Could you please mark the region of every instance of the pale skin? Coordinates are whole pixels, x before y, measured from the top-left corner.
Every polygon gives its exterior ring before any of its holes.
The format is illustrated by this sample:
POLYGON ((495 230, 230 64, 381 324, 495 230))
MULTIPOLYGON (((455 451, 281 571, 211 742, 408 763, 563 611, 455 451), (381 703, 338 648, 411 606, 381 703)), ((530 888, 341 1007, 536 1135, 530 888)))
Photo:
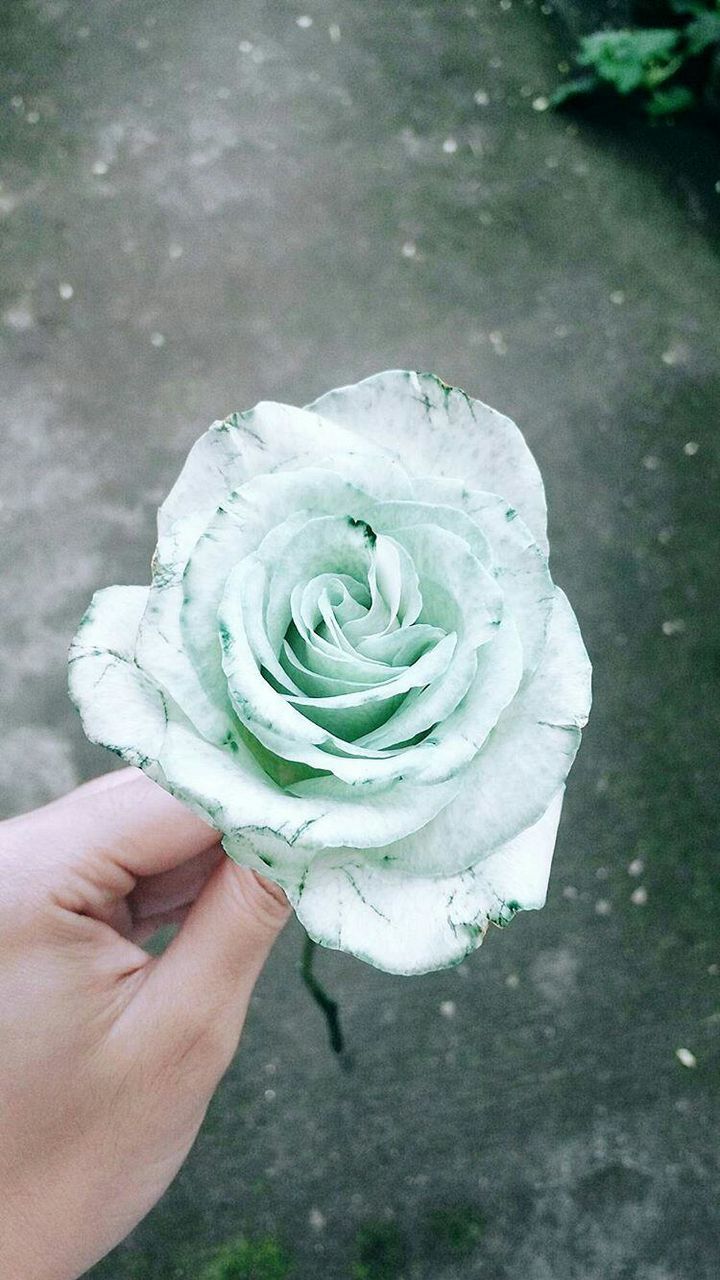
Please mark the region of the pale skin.
POLYGON ((0 825, 0 1276, 21 1280, 75 1280, 138 1224, 168 1187, 189 1152, 216 1087, 235 1053, 255 981, 290 911, 281 890, 235 864, 219 848, 217 833, 140 773, 124 769, 98 779, 43 808, 0 825), (139 945, 164 923, 180 923, 181 928, 163 955, 154 959, 139 945))

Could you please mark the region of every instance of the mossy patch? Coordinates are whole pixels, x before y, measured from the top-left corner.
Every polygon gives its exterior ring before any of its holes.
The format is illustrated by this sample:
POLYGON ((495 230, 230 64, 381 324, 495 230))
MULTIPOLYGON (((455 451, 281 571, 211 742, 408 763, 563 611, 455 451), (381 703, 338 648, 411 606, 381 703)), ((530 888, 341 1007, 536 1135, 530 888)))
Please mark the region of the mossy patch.
POLYGON ((429 1215, 426 1227, 426 1237, 429 1251, 437 1255, 455 1259, 468 1257, 475 1249, 481 1240, 485 1230, 485 1222, 482 1214, 473 1204, 443 1208, 436 1208, 429 1215))
POLYGON ((351 1271, 351 1280, 400 1280, 408 1260, 408 1245, 405 1236, 394 1223, 372 1223, 362 1226, 356 1238, 356 1260, 351 1271))
POLYGON ((197 1280, 284 1280, 291 1275, 292 1263, 282 1246, 272 1237, 268 1236, 253 1240, 243 1237, 220 1247, 201 1272, 197 1280))

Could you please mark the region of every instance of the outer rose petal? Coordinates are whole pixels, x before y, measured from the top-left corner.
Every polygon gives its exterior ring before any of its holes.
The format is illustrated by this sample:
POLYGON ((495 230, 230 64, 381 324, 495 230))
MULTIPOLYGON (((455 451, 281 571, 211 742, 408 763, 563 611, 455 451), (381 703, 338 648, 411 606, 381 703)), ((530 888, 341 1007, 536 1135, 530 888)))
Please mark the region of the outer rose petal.
POLYGON ((289 797, 266 777, 249 753, 240 766, 234 757, 199 738, 177 708, 134 662, 136 636, 148 595, 147 587, 115 586, 96 592, 69 650, 69 688, 89 740, 102 744, 142 770, 208 822, 224 831, 231 855, 245 864, 267 873, 266 855, 281 854, 282 883, 295 882, 305 869, 307 854, 293 852, 292 840, 298 829, 317 811, 317 806, 289 797))
POLYGON ((174 700, 203 736, 213 743, 222 743, 236 731, 237 723, 228 697, 212 701, 185 649, 180 623, 183 600, 183 582, 181 578, 161 583, 155 580, 149 592, 147 607, 140 623, 135 652, 136 661, 143 671, 174 700))
POLYGON ((134 664, 135 643, 139 624, 147 602, 148 588, 139 586, 113 586, 95 593, 70 648, 69 659, 69 692, 81 714, 86 734, 91 740, 105 745, 131 763, 141 767, 159 781, 159 770, 153 769, 162 748, 167 724, 167 707, 161 691, 134 664))
POLYGON ((312 862, 303 883, 289 895, 299 918, 310 935, 322 945, 347 951, 387 972, 410 975, 454 965, 481 943, 489 922, 504 925, 518 910, 539 908, 544 904, 563 796, 562 787, 538 821, 463 874, 445 878, 420 878, 359 860, 353 852, 321 855, 312 862))
POLYGON ((456 477, 460 474, 468 487, 497 493, 508 499, 520 512, 541 548, 547 553, 545 494, 539 469, 519 429, 512 421, 459 390, 450 387, 432 374, 390 369, 356 384, 329 392, 309 406, 310 411, 354 432, 375 446, 398 448, 411 474, 456 477))
MULTIPOLYGON (((261 402, 255 408, 214 423, 192 448, 179 477, 158 513, 158 529, 162 543, 178 520, 193 517, 187 523, 188 552, 199 535, 225 496, 256 475, 273 471, 297 458, 305 466, 321 464, 330 455, 366 455, 382 468, 382 460, 397 462, 396 454, 323 420, 314 412, 274 402, 261 402)), ((398 491, 393 483, 389 493, 381 487, 381 496, 407 496, 403 488, 398 491)))

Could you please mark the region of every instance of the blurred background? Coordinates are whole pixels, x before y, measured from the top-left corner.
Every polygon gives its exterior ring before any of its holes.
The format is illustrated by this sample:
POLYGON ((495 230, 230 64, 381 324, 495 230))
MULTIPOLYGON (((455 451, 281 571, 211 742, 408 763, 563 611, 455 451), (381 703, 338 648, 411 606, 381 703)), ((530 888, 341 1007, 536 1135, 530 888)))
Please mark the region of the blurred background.
POLYGON ((297 972, 302 933, 289 927, 257 989, 243 1044, 183 1174, 149 1219, 92 1274, 94 1280, 466 1280, 715 1280, 719 1271, 720 884, 717 831, 720 509, 717 466, 720 164, 711 108, 649 116, 641 97, 553 109, 553 91, 574 72, 579 38, 614 17, 611 4, 365 0, 3 0, 0 22, 0 349, 4 366, 0 436, 0 710, 0 803, 6 816, 42 803, 113 765, 113 756, 87 744, 66 695, 65 650, 94 588, 148 580, 155 511, 194 440, 212 420, 269 397, 301 405, 329 388, 393 366, 429 369, 516 418, 538 459, 548 488, 553 575, 573 599, 595 667, 595 708, 569 788, 546 910, 521 916, 456 970, 413 979, 392 978, 332 952, 318 956, 318 972, 341 1003, 355 1070, 341 1073, 297 972))

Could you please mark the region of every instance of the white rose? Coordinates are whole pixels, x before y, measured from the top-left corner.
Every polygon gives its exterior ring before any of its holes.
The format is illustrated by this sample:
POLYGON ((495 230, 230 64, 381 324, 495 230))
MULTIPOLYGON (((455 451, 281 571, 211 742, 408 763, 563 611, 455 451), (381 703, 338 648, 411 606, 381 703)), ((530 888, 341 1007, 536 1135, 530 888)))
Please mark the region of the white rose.
POLYGON ((489 922, 505 925, 517 911, 544 904, 564 786, 590 706, 590 666, 573 612, 549 574, 542 478, 521 434, 511 421, 431 375, 392 370, 326 395, 305 410, 269 402, 215 424, 195 445, 160 514, 151 586, 113 586, 96 594, 70 650, 70 687, 88 735, 142 769, 219 830, 228 855, 281 884, 311 937, 392 972, 415 973, 454 964, 480 943, 489 922))

